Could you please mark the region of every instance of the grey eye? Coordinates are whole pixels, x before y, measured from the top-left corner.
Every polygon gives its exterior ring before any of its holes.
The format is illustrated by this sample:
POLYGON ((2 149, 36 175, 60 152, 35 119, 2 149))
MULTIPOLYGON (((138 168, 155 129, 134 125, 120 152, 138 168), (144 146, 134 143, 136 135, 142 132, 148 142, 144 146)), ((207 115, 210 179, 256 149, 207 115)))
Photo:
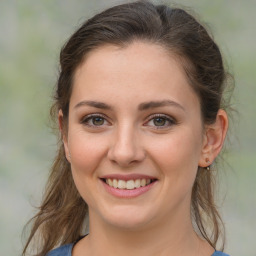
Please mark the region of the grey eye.
POLYGON ((105 117, 104 117, 100 115, 90 115, 88 116, 87 116, 83 119, 81 121, 82 124, 90 127, 98 127, 103 126, 108 124, 108 122, 105 117))
POLYGON ((93 125, 98 126, 105 124, 104 123, 104 118, 100 117, 92 117, 92 121, 93 125))
POLYGON ((166 119, 165 118, 157 117, 158 118, 154 118, 153 121, 154 125, 157 126, 164 126, 166 123, 166 119))

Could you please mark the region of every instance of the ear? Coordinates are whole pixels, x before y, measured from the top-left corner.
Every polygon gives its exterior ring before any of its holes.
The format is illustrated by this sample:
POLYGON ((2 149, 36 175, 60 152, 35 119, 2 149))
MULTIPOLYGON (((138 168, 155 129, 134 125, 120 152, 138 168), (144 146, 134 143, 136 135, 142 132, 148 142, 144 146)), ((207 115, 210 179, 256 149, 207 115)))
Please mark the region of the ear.
POLYGON ((61 109, 60 108, 58 115, 58 120, 59 128, 61 135, 62 141, 64 145, 65 154, 66 158, 69 162, 71 161, 69 149, 68 144, 67 131, 66 127, 64 127, 63 113, 61 109))
POLYGON ((228 127, 228 118, 226 113, 224 110, 220 109, 217 114, 215 123, 206 126, 204 135, 202 149, 200 158, 199 163, 198 165, 202 167, 207 167, 212 164, 212 163, 216 157, 217 157, 221 150, 223 146, 227 131, 228 127))

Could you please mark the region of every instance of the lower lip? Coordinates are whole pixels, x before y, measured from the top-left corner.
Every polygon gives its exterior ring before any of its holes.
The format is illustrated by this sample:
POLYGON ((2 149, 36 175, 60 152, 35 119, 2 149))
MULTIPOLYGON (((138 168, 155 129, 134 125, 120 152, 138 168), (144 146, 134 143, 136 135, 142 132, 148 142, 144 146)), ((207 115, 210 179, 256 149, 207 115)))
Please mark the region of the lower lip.
POLYGON ((151 189, 157 181, 155 181, 146 186, 133 189, 120 189, 112 187, 107 184, 103 181, 101 180, 102 183, 106 190, 112 195, 116 197, 123 198, 132 198, 137 197, 145 193, 151 189))

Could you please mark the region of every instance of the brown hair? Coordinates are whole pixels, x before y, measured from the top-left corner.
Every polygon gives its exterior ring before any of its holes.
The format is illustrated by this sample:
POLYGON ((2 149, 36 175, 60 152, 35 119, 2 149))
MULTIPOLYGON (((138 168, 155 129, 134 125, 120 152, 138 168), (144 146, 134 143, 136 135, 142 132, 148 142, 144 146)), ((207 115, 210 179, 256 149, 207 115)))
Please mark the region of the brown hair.
MULTIPOLYGON (((94 49, 106 44, 112 44, 120 46, 125 46, 136 40, 141 40, 160 45, 178 57, 183 65, 189 82, 199 98, 201 106, 202 119, 205 124, 214 123, 219 109, 227 107, 228 103, 224 101, 223 92, 226 85, 227 72, 224 70, 222 58, 219 48, 204 27, 192 16, 182 9, 178 8, 171 8, 165 5, 155 5, 147 1, 139 1, 112 7, 96 15, 84 23, 71 37, 61 50, 60 57, 60 72, 56 90, 55 101, 50 113, 56 122, 58 110, 63 110, 63 120, 67 120, 69 112, 69 102, 72 91, 72 83, 75 70, 83 61, 86 55, 94 49)), ((24 249, 23 256, 27 252, 28 246, 37 236, 41 242, 34 247, 39 250, 33 255, 42 256, 56 246, 76 241, 82 234, 85 219, 87 212, 87 205, 80 196, 73 181, 69 163, 66 159, 62 142, 60 140, 58 153, 55 159, 47 185, 43 200, 38 212, 34 218, 31 232, 24 249)), ((214 182, 215 172, 206 170, 199 166, 192 193, 191 212, 196 230, 215 248, 220 236, 223 225, 214 200, 214 182)))

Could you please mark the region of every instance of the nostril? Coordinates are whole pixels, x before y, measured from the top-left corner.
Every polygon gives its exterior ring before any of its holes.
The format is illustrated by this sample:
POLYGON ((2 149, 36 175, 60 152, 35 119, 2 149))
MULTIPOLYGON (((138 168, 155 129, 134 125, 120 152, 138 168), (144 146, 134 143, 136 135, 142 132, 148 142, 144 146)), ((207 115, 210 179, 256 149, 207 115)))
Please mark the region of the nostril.
POLYGON ((121 166, 126 167, 131 165, 132 164, 140 162, 144 160, 145 158, 145 154, 144 150, 140 146, 135 143, 135 138, 127 138, 129 137, 124 135, 125 139, 122 138, 109 148, 108 155, 108 159, 114 163, 116 163, 121 166))

